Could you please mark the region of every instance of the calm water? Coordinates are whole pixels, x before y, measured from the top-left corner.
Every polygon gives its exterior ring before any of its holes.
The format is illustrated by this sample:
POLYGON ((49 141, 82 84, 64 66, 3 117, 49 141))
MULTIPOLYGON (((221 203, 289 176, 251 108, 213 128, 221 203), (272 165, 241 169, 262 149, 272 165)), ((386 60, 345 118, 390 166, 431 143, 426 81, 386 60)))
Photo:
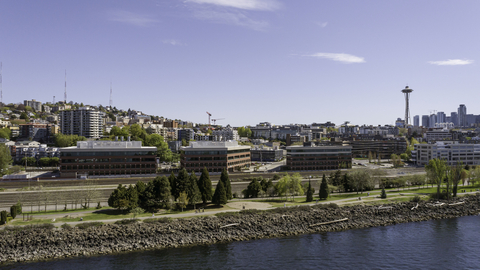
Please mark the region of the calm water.
POLYGON ((46 262, 22 264, 6 267, 8 269, 171 269, 339 269, 480 269, 480 216, 472 216, 445 220, 430 221, 339 232, 260 240, 184 248, 139 252, 117 255, 61 260, 46 262))

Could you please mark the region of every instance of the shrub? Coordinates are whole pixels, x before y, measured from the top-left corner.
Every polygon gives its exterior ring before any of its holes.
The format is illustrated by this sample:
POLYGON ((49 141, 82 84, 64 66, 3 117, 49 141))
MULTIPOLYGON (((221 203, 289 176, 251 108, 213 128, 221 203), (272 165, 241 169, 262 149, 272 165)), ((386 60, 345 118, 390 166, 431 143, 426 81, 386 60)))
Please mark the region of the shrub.
POLYGON ((340 207, 336 204, 334 203, 330 203, 328 204, 319 204, 312 206, 313 208, 324 209, 336 209, 340 207))
POLYGON ((216 213, 215 216, 220 217, 234 216, 238 216, 239 214, 239 212, 219 212, 221 213, 216 213))
POLYGON ((113 223, 115 224, 119 224, 123 225, 136 223, 140 221, 139 219, 122 219, 124 220, 120 220, 113 223))
POLYGON ((261 210, 255 209, 247 209, 245 210, 241 210, 239 213, 242 215, 253 215, 260 214, 261 212, 261 210))
POLYGON ((416 195, 409 200, 412 202, 420 202, 421 201, 421 197, 418 195, 416 195))
POLYGON ((87 222, 85 223, 81 223, 76 225, 75 227, 77 227, 81 229, 86 229, 90 227, 98 227, 104 224, 103 222, 87 222))
POLYGON ((164 218, 154 218, 144 219, 143 222, 146 223, 169 223, 173 221, 172 219, 167 217, 162 217, 164 218))
POLYGON ((53 224, 49 223, 46 223, 42 224, 37 224, 22 226, 9 226, 5 227, 5 230, 12 231, 20 231, 29 230, 42 229, 51 230, 56 227, 53 224))
POLYGON ((61 224, 61 228, 65 230, 71 230, 72 228, 73 227, 69 224, 65 223, 62 225, 61 224))
POLYGON ((14 220, 17 215, 17 209, 16 205, 14 205, 10 207, 10 214, 12 218, 12 220, 13 218, 14 220))
POLYGON ((443 200, 447 199, 447 193, 443 192, 442 192, 439 194, 436 193, 436 192, 429 194, 430 200, 443 200), (437 196, 438 194, 439 196, 437 196))

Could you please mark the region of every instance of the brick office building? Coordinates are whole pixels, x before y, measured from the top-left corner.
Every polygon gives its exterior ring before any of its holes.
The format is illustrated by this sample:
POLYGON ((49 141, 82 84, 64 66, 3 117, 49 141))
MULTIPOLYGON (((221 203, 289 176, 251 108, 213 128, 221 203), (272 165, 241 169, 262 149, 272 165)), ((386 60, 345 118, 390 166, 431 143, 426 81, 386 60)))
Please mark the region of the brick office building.
POLYGON ((75 177, 79 175, 104 176, 115 175, 143 175, 156 173, 156 147, 143 147, 141 141, 79 141, 76 147, 68 147, 60 149, 60 167, 61 175, 65 177, 75 177))
POLYGON ((181 148, 181 166, 189 171, 193 170, 197 172, 201 172, 205 166, 209 172, 221 172, 224 168, 231 172, 237 170, 239 170, 244 167, 249 167, 251 162, 250 155, 250 146, 239 146, 237 141, 226 141, 222 142, 206 141, 198 141, 196 142, 190 142, 190 146, 181 148))
POLYGON ((343 168, 350 168, 352 161, 352 146, 289 146, 287 149, 287 166, 289 170, 331 170, 343 168))

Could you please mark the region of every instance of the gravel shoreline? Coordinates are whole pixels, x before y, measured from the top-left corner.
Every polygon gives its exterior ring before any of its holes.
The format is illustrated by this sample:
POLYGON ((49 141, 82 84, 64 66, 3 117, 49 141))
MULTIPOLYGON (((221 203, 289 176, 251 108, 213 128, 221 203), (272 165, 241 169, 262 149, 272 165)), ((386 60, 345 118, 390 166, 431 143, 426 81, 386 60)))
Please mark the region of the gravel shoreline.
POLYGON ((465 196, 450 202, 433 203, 422 201, 418 203, 410 202, 397 203, 380 206, 367 206, 363 205, 339 207, 331 204, 285 208, 278 208, 266 211, 248 211, 237 213, 228 213, 214 217, 202 217, 187 219, 178 219, 163 223, 138 223, 126 225, 109 224, 85 229, 74 228, 70 230, 60 229, 38 229, 0 232, 0 265, 21 262, 57 259, 81 256, 97 255, 162 248, 171 248, 194 245, 203 245, 224 242, 241 241, 313 233, 339 231, 412 222, 459 217, 478 214, 480 210, 478 196, 465 196))

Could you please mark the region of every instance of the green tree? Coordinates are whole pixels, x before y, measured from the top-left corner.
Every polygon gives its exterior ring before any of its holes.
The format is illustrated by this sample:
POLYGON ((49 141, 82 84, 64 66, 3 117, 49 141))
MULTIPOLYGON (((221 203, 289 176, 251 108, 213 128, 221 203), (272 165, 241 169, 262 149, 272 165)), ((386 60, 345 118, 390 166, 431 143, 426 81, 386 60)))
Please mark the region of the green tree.
POLYGON ((0 174, 3 175, 7 174, 9 165, 11 165, 13 160, 12 159, 9 148, 4 144, 0 144, 0 174))
POLYGON ((54 139, 55 143, 55 146, 60 147, 65 147, 76 146, 78 141, 85 141, 86 139, 85 137, 76 135, 64 135, 60 133, 58 134, 56 134, 54 139))
POLYGON ((289 183, 290 181, 290 176, 287 172, 283 177, 282 176, 275 185, 275 190, 279 197, 285 196, 285 200, 287 200, 289 183))
POLYGON ((292 196, 292 200, 294 201, 294 196, 298 194, 300 196, 304 194, 304 192, 301 183, 302 176, 298 173, 294 173, 290 178, 290 180, 288 184, 288 188, 289 192, 292 196))
POLYGON ((229 175, 226 169, 224 168, 221 174, 220 181, 223 182, 224 187, 226 192, 227 200, 231 200, 233 198, 231 188, 231 184, 229 179, 229 175))
POLYGON ((129 211, 138 207, 138 203, 139 199, 138 193, 136 187, 130 184, 128 188, 126 189, 125 198, 128 202, 128 204, 126 210, 130 210, 129 211))
POLYGON ((29 119, 29 118, 26 112, 22 112, 20 115, 20 119, 23 119, 27 121, 28 123, 29 119))
POLYGON ((8 128, 1 128, 0 131, 0 138, 3 138, 9 140, 11 137, 11 130, 8 128))
POLYGON ((327 199, 329 194, 328 191, 328 185, 326 180, 325 173, 322 178, 322 181, 320 186, 319 197, 321 199, 327 199))
POLYGON ((306 202, 312 202, 313 200, 313 190, 311 185, 311 181, 309 179, 309 183, 307 188, 306 197, 306 202))
MULTIPOLYGON (((452 184, 453 184, 452 193, 453 197, 456 197, 457 194, 458 184, 462 178, 462 173, 464 173, 463 164, 464 163, 460 162, 455 165, 457 166, 452 166, 447 169, 448 173, 448 182, 452 184)), ((449 195, 449 186, 447 182, 447 195, 449 195)))
POLYGON ((197 203, 201 201, 202 199, 200 191, 198 187, 198 180, 196 175, 194 171, 192 171, 189 177, 190 185, 189 183, 189 188, 187 192, 188 198, 191 205, 193 205, 194 209, 195 209, 197 203))
POLYGON ((257 198, 259 194, 262 189, 262 187, 260 183, 258 182, 257 178, 253 178, 253 179, 249 184, 247 188, 247 197, 252 198, 257 198))
POLYGON ((200 191, 203 203, 205 204, 212 199, 212 184, 209 175, 208 171, 205 166, 202 171, 202 173, 198 182, 198 186, 200 191))
POLYGON ((185 168, 182 168, 179 172, 176 178, 174 191, 175 191, 172 195, 174 196, 175 200, 179 197, 180 193, 185 192, 189 189, 190 182, 188 173, 185 168))
POLYGON ((426 166, 427 173, 433 182, 437 184, 437 199, 441 198, 440 197, 440 190, 443 179, 445 179, 447 170, 447 165, 445 160, 436 158, 437 159, 431 159, 427 165, 426 166))
POLYGON ((176 187, 176 178, 173 172, 171 172, 171 174, 168 179, 169 181, 169 183, 171 188, 171 192, 172 194, 176 194, 175 185, 176 187))
POLYGON ((143 214, 145 211, 145 210, 139 207, 137 207, 132 209, 131 208, 130 213, 134 214, 133 215, 133 219, 135 219, 136 216, 139 215, 143 214))
POLYGON ((120 210, 124 207, 125 207, 125 203, 124 201, 120 202, 125 198, 126 188, 121 184, 119 184, 117 188, 113 191, 109 197, 108 201, 108 205, 111 207, 116 208, 120 210))
POLYGON ((7 220, 7 211, 1 211, 0 214, 0 225, 6 224, 7 220))
POLYGON ((18 206, 14 205, 10 207, 10 215, 11 215, 14 220, 17 215, 17 207, 18 206))
POLYGON ((171 193, 169 181, 167 177, 163 176, 158 176, 148 183, 145 190, 145 210, 152 212, 156 212, 162 208, 169 208, 171 193))
POLYGON ((182 213, 183 211, 183 209, 187 206, 189 199, 188 201, 188 196, 186 192, 182 192, 179 194, 178 201, 178 205, 181 209, 182 213))
POLYGON ((384 188, 382 188, 380 197, 383 199, 386 199, 387 197, 387 196, 386 192, 384 188))
POLYGON ((227 198, 226 191, 225 189, 222 181, 218 181, 215 191, 215 192, 212 199, 212 203, 216 204, 218 206, 223 205, 227 203, 227 198))

